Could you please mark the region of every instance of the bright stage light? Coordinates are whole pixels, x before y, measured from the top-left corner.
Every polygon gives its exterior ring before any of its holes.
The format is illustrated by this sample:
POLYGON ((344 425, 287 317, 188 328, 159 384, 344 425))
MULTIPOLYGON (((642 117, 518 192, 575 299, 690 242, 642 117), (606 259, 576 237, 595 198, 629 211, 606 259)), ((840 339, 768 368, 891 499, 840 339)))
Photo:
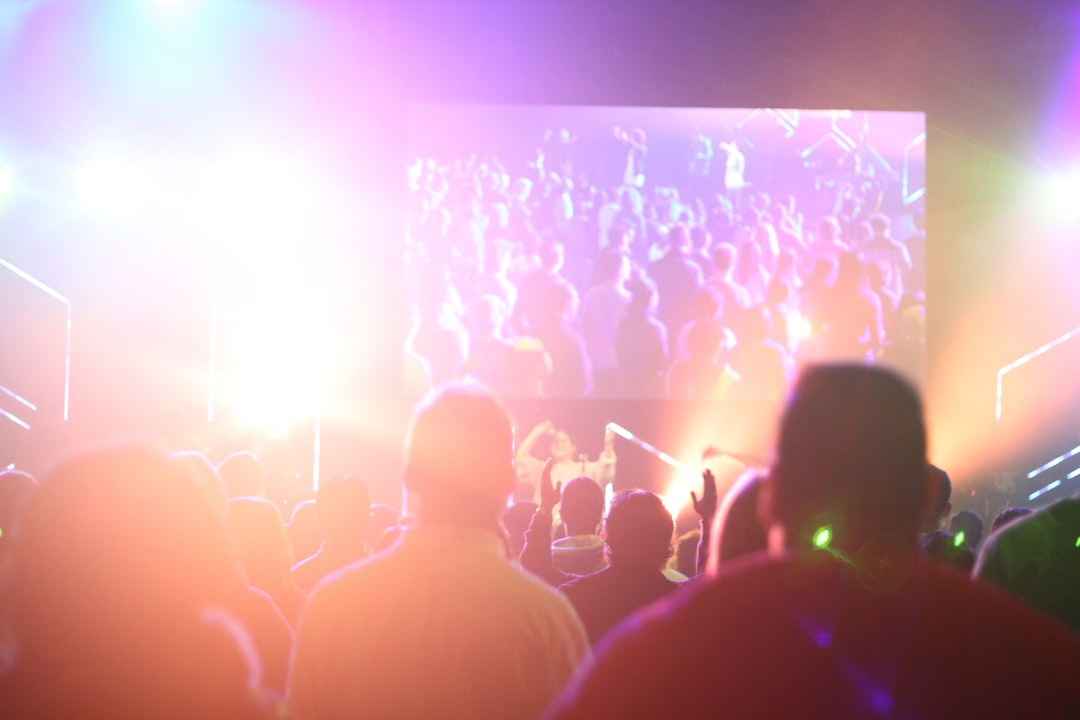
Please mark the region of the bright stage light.
POLYGON ((133 163, 113 154, 100 154, 93 157, 75 172, 76 187, 83 210, 109 221, 118 221, 130 217, 142 206, 148 195, 147 179, 143 177, 133 163))
POLYGON ((328 207, 333 194, 323 181, 301 162, 293 158, 257 148, 243 148, 234 150, 199 168, 195 174, 192 198, 199 223, 209 235, 220 237, 238 250, 241 255, 250 255, 252 250, 263 251, 277 243, 293 244, 322 232, 334 216, 328 207))
POLYGON ((796 311, 789 314, 788 319, 789 329, 789 333, 792 338, 800 341, 809 337, 811 333, 812 329, 810 321, 800 313, 796 311))
POLYGON ((1066 174, 1048 178, 1043 181, 1040 194, 1043 211, 1051 222, 1072 222, 1080 220, 1080 171, 1074 171, 1066 174))

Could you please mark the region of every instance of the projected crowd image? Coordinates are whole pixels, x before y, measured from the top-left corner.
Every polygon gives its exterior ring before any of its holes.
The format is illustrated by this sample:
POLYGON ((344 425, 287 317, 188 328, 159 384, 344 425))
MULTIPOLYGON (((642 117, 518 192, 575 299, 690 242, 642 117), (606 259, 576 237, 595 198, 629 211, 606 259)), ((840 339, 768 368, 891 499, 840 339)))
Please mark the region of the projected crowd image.
POLYGON ((924 361, 925 273, 925 115, 916 113, 726 109, 429 105, 413 107, 410 113, 406 261, 409 322, 404 379, 410 396, 457 377, 479 380, 503 397, 614 398, 774 401, 784 396, 800 365, 832 358, 889 364, 920 383, 924 361))

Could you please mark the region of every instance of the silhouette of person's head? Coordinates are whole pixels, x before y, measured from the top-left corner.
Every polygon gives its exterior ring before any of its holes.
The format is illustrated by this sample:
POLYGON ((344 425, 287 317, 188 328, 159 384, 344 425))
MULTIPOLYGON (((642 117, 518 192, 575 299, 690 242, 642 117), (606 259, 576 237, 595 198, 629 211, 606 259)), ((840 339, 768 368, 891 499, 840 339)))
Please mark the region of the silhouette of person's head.
POLYGON ((805 369, 788 401, 780 423, 777 457, 764 489, 766 514, 771 524, 783 528, 785 545, 795 548, 811 548, 826 538, 834 549, 852 551, 877 534, 888 533, 913 542, 923 516, 927 490, 926 434, 921 402, 914 388, 891 371, 859 364, 825 364, 805 369))
POLYGON ((512 422, 504 407, 488 392, 475 385, 457 384, 444 387, 428 398, 416 412, 410 430, 405 465, 404 480, 406 488, 420 498, 418 518, 421 522, 496 527, 509 495, 515 487, 513 432, 512 422))
POLYGON ((604 535, 607 555, 611 566, 633 566, 660 569, 673 553, 672 541, 674 530, 674 520, 658 495, 641 489, 623 490, 613 496, 604 524, 604 535))
POLYGON ((288 524, 287 529, 295 560, 300 560, 308 557, 316 552, 325 538, 318 522, 315 500, 310 499, 299 503, 293 509, 288 524))
POLYGON ((284 521, 276 505, 264 499, 253 497, 241 497, 229 501, 227 519, 232 538, 249 581, 254 586, 268 591, 281 586, 288 576, 292 563, 292 551, 284 521))
POLYGON ((169 454, 168 462, 176 463, 188 472, 207 495, 213 505, 223 513, 226 511, 228 501, 227 492, 220 474, 213 464, 204 453, 196 451, 180 451, 169 454))
POLYGON ((568 535, 594 535, 600 524, 604 510, 604 491, 597 482, 590 478, 582 476, 571 480, 563 487, 560 503, 560 517, 564 521, 568 535))
POLYGON ((366 543, 371 522, 371 506, 368 488, 360 479, 350 473, 332 476, 320 484, 317 495, 316 508, 318 523, 326 538, 332 542, 348 545, 362 545, 366 543))
POLYGON ((982 518, 975 510, 966 509, 953 514, 950 519, 949 532, 961 537, 961 543, 973 550, 977 549, 982 539, 984 531, 984 523, 982 518))
POLYGON ((727 562, 754 552, 767 550, 767 534, 760 515, 760 496, 765 477, 757 471, 749 471, 739 477, 725 495, 716 516, 712 547, 709 553, 710 565, 727 562))
POLYGON ((627 284, 627 288, 630 293, 630 301, 627 312, 631 311, 641 313, 646 313, 655 309, 657 302, 657 293, 655 285, 651 281, 641 278, 634 278, 627 284))
POLYGON ((262 464, 254 454, 248 451, 240 451, 232 454, 223 459, 217 466, 217 470, 222 479, 228 498, 250 496, 258 496, 262 493, 265 474, 262 464))
POLYGON ((529 501, 514 502, 515 503, 506 509, 502 516, 502 526, 506 533, 510 549, 510 557, 515 558, 519 557, 523 549, 525 541, 525 534, 538 507, 537 503, 529 501))
POLYGON ((716 245, 712 252, 712 258, 714 267, 717 275, 721 277, 727 277, 734 267, 736 259, 736 250, 734 246, 729 243, 724 242, 716 245))
POLYGON ((245 631, 220 607, 226 595, 243 583, 229 541, 224 516, 183 466, 149 449, 129 448, 99 451, 62 462, 26 497, 15 541, 9 609, 18 649, 14 667, 16 696, 0 699, 0 707, 17 709, 11 717, 251 717, 253 708, 250 690, 258 672, 245 631))
POLYGON ((575 443, 568 433, 564 430, 556 429, 552 435, 550 450, 550 456, 556 461, 572 461, 577 459, 578 455, 577 447, 575 443))
POLYGON ((945 531, 937 531, 923 538, 922 545, 924 552, 936 561, 955 567, 966 573, 970 573, 974 567, 976 558, 975 554, 963 540, 963 536, 945 531))
POLYGON ((1000 528, 1005 525, 1029 515, 1033 512, 1030 508, 1024 507, 1006 507, 999 511, 994 517, 991 524, 991 532, 995 532, 1000 528))

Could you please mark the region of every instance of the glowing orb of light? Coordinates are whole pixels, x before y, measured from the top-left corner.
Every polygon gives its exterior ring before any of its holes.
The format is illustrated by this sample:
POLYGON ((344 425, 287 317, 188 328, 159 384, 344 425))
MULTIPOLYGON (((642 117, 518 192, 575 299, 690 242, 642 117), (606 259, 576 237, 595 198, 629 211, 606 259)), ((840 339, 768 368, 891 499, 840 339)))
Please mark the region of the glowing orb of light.
POLYGON ((830 545, 832 538, 832 531, 831 526, 827 525, 818 529, 813 536, 813 543, 816 549, 825 549, 830 545))
POLYGON ((103 219, 112 221, 126 219, 141 207, 147 196, 147 185, 135 164, 115 154, 98 154, 87 161, 75 172, 75 180, 79 199, 84 210, 103 219))
POLYGON ((1080 221, 1080 171, 1073 172, 1047 178, 1043 181, 1040 191, 1042 211, 1051 222, 1069 222, 1080 221))
POLYGON ((13 173, 3 168, 0 168, 0 202, 12 194, 15 188, 15 179, 13 173))
POLYGON ((788 319, 788 323, 789 335, 792 340, 798 342, 806 339, 811 336, 812 328, 810 321, 803 315, 797 311, 789 314, 788 319))

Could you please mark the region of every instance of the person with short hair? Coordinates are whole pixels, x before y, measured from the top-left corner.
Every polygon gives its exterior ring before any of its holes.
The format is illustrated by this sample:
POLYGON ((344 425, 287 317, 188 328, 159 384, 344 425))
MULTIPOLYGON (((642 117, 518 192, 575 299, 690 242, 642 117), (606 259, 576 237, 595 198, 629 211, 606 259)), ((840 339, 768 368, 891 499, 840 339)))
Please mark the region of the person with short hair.
POLYGON ((762 512, 768 527, 769 553, 710 570, 711 578, 689 591, 670 596, 629 618, 614 630, 589 669, 577 677, 546 716, 560 720, 592 718, 721 717, 1075 717, 1080 710, 1080 687, 1073 676, 1080 663, 1080 639, 1057 623, 1003 593, 924 556, 917 547, 927 499, 927 437, 919 395, 907 382, 888 370, 859 364, 808 366, 790 396, 780 422, 776 458, 762 486, 762 512))
POLYGON ((595 644, 624 617, 678 589, 680 585, 666 577, 662 571, 673 550, 674 520, 658 495, 641 488, 616 492, 605 518, 603 536, 608 567, 591 574, 572 579, 558 588, 569 597, 579 615, 591 641, 595 644))
POLYGON ((535 718, 557 694, 589 651, 587 638, 569 602, 552 589, 511 565, 499 520, 515 484, 512 424, 506 411, 493 396, 473 386, 451 384, 430 397, 418 409, 411 424, 404 474, 405 488, 419 499, 417 526, 403 532, 392 548, 323 581, 313 592, 301 618, 289 681, 288 706, 297 719, 466 717, 484 719, 535 718))

